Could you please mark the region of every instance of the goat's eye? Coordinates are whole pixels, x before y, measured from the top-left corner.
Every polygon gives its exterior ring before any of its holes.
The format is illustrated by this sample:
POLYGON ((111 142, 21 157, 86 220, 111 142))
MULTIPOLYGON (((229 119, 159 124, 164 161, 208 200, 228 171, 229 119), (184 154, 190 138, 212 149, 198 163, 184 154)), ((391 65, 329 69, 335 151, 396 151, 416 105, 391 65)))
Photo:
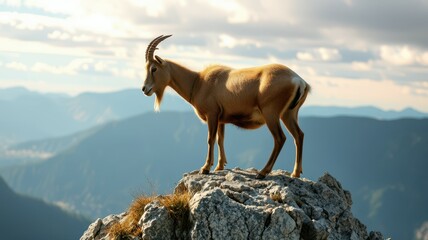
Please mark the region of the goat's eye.
POLYGON ((152 73, 156 72, 157 68, 155 67, 154 66, 151 70, 152 73))

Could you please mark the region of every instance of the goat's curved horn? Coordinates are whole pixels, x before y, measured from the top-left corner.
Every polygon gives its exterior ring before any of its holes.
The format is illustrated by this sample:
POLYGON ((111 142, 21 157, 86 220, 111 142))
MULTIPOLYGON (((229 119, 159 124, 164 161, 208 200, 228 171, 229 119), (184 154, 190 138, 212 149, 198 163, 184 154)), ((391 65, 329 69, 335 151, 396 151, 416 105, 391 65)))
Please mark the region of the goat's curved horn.
POLYGON ((154 52, 157 48, 156 48, 158 44, 167 38, 173 36, 171 35, 167 35, 165 36, 161 35, 151 41, 148 46, 146 50, 146 62, 152 60, 154 52))

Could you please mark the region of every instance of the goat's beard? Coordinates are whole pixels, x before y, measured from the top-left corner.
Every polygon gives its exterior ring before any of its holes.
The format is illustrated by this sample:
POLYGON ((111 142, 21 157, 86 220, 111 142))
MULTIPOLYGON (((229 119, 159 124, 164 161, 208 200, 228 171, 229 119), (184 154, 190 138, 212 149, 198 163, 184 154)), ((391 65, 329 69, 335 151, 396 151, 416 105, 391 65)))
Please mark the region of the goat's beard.
POLYGON ((165 89, 166 88, 162 88, 162 89, 156 91, 155 93, 156 97, 155 96, 154 110, 157 112, 161 111, 160 110, 160 105, 162 101, 165 89))

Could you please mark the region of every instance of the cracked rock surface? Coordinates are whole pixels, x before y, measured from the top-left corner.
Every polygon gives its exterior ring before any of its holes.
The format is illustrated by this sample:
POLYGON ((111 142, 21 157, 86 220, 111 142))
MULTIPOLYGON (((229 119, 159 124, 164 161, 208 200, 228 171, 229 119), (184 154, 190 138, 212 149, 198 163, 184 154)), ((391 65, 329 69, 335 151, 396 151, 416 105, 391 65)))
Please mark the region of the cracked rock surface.
MULTIPOLYGON (((182 233, 173 227, 174 222, 156 201, 147 210, 140 220, 143 231, 142 237, 137 235, 136 239, 297 239, 371 239, 383 239, 382 234, 378 232, 367 232, 366 226, 353 216, 351 209, 352 201, 350 192, 346 191, 336 179, 327 173, 322 176, 316 182, 305 179, 290 178, 288 173, 282 170, 275 170, 263 180, 255 180, 257 170, 253 169, 242 170, 237 168, 230 170, 225 170, 205 175, 201 175, 196 172, 187 173, 178 183, 175 192, 188 191, 192 196, 189 203, 191 228, 186 233, 182 233)), ((104 220, 99 219, 92 224, 80 239, 103 239, 96 234, 104 233, 104 220)), ((126 213, 114 217, 125 217, 126 213)))
POLYGON ((117 222, 121 221, 126 215, 126 213, 122 213, 118 215, 116 215, 112 214, 102 219, 99 218, 92 223, 90 225, 86 231, 84 233, 80 239, 81 240, 109 240, 110 238, 108 235, 108 228, 117 222))

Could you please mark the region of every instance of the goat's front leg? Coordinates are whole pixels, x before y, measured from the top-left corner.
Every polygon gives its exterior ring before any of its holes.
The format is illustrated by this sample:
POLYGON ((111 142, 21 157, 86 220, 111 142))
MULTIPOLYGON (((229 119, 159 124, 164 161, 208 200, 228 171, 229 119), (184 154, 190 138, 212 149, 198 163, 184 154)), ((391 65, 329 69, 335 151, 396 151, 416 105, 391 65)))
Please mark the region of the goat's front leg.
POLYGON ((224 167, 227 162, 224 147, 224 135, 225 125, 224 123, 220 123, 218 126, 217 134, 218 152, 218 164, 216 168, 215 167, 215 171, 224 170, 224 167))
POLYGON ((200 169, 200 173, 204 174, 208 174, 212 165, 213 165, 214 159, 214 143, 215 143, 218 126, 218 119, 217 115, 213 116, 209 116, 207 120, 208 128, 208 140, 207 138, 208 146, 208 150, 205 165, 200 169))

